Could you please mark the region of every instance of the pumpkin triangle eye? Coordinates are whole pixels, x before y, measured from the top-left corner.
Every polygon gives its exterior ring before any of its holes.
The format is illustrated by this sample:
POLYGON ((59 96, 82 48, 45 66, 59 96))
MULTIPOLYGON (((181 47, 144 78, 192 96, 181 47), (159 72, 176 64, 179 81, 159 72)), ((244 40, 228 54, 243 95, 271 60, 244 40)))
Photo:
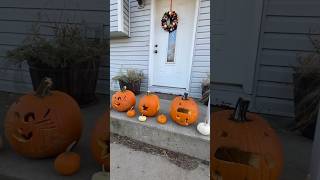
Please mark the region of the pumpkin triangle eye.
POLYGON ((25 122, 29 122, 33 120, 35 120, 35 116, 34 112, 30 112, 28 113, 24 116, 24 120, 25 122))

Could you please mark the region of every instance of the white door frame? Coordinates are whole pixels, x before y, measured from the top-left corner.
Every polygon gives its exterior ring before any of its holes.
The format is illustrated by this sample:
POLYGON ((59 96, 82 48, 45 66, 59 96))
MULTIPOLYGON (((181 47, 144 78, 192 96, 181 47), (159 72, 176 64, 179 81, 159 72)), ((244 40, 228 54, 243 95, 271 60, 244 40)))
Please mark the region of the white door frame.
MULTIPOLYGON (((154 46, 154 31, 155 25, 154 27, 155 21, 155 12, 156 8, 155 3, 156 0, 151 0, 151 7, 150 14, 151 12, 150 21, 150 35, 149 54, 149 62, 148 81, 148 90, 152 89, 150 88, 152 87, 156 87, 156 84, 155 86, 153 80, 154 78, 153 74, 154 66, 154 52, 153 54, 154 46)), ((192 37, 192 43, 191 47, 192 51, 190 54, 190 59, 187 71, 187 76, 188 78, 185 91, 189 92, 190 88, 191 77, 191 73, 193 61, 195 43, 197 28, 197 24, 199 11, 200 5, 200 0, 194 0, 196 1, 195 10, 194 26, 194 31, 192 37)), ((177 94, 177 92, 176 91, 172 91, 172 93, 177 94)), ((180 89, 182 88, 178 88, 176 89, 180 89)))

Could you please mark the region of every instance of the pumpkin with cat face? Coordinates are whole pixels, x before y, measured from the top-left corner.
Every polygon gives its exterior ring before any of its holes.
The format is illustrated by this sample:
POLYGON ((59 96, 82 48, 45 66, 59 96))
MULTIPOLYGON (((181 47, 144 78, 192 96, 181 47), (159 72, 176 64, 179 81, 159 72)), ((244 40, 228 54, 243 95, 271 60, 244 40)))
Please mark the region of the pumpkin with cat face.
POLYGON ((175 97, 171 104, 170 109, 170 115, 174 122, 175 122, 180 125, 185 126, 187 126, 193 124, 198 121, 197 120, 199 115, 199 108, 197 104, 192 98, 188 97, 188 94, 186 93, 185 92, 184 96, 179 96, 175 97))
POLYGON ((111 99, 112 103, 111 101, 112 108, 120 112, 124 112, 129 110, 130 109, 134 106, 136 102, 135 95, 132 91, 126 89, 126 86, 124 86, 121 90, 116 92, 116 93, 112 95, 112 101, 111 99))
POLYGON ((36 92, 29 93, 21 97, 15 102, 12 104, 7 113, 5 121, 5 135, 13 150, 19 154, 26 157, 37 158, 44 158, 57 155, 63 152, 71 143, 80 139, 82 128, 82 118, 79 106, 71 96, 59 91, 50 91, 53 82, 48 78, 44 78, 36 92))

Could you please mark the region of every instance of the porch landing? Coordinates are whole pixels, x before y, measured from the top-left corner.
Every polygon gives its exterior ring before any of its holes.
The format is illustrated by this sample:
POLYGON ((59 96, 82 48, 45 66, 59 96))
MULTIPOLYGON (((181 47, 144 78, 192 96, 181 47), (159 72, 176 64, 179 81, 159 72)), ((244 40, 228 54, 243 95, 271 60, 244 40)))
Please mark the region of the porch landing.
MULTIPOLYGON (((184 127, 180 126, 173 122, 169 115, 170 100, 162 99, 160 99, 161 104, 160 108, 160 112, 166 115, 168 119, 167 123, 163 125, 156 122, 156 117, 148 118, 146 122, 141 122, 137 119, 139 115, 137 106, 141 95, 136 97, 137 99, 136 107, 135 108, 137 113, 136 117, 132 118, 127 117, 126 113, 122 113, 111 110, 110 116, 111 118, 111 132, 122 136, 126 136, 142 142, 166 149, 177 152, 185 154, 202 160, 209 161, 210 157, 210 140, 209 136, 204 136, 199 133, 196 129, 196 124, 192 125, 188 127, 184 127)), ((199 103, 200 111, 200 116, 198 120, 200 122, 204 121, 206 113, 207 107, 199 103)), ((164 96, 159 96, 162 98, 164 96)))

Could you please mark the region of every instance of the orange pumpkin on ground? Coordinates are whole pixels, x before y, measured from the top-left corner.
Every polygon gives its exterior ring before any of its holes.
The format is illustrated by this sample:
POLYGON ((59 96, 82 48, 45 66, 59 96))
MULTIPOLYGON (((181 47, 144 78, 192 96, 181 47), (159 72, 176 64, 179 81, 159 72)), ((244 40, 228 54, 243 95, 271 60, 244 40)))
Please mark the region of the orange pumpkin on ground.
POLYGON ((111 102, 113 109, 114 109, 120 112, 124 112, 129 110, 132 106, 135 106, 136 101, 135 94, 131 91, 126 89, 126 86, 124 86, 122 90, 118 91, 114 94, 112 96, 111 102))
POLYGON ((65 152, 61 154, 55 159, 54 163, 54 167, 57 173, 64 176, 70 176, 76 173, 80 168, 80 155, 74 152, 71 152, 72 147, 74 146, 76 142, 72 143, 69 148, 65 152))
POLYGON ((109 117, 109 113, 108 111, 104 113, 104 114, 96 123, 96 125, 92 133, 91 142, 91 149, 93 156, 99 164, 104 165, 107 171, 110 171, 110 151, 109 147, 110 139, 110 132, 109 117))
POLYGON ((188 97, 188 94, 186 93, 185 92, 184 96, 179 96, 175 97, 170 106, 170 110, 169 108, 171 119, 172 117, 173 121, 180 125, 185 126, 192 125, 190 124, 196 123, 199 115, 199 108, 197 104, 192 98, 188 97))
POLYGON ((140 99, 138 109, 139 107, 139 112, 145 116, 149 117, 153 117, 153 116, 157 115, 158 112, 160 108, 160 100, 158 96, 154 94, 153 94, 148 91, 146 95, 145 95, 140 99))
POLYGON ((157 122, 161 124, 166 124, 167 122, 167 117, 163 114, 159 115, 157 118, 157 122))
POLYGON ((29 93, 21 97, 15 102, 12 104, 7 113, 5 121, 5 134, 8 141, 14 151, 26 157, 39 158, 43 158, 55 156, 65 151, 66 148, 74 141, 78 141, 80 138, 82 130, 82 118, 79 106, 71 96, 59 91, 50 91, 52 84, 51 78, 44 78, 36 92, 29 93))
POLYGON ((137 114, 136 113, 134 109, 134 106, 128 111, 127 112, 127 116, 129 117, 133 117, 137 114))
POLYGON ((283 157, 282 146, 276 133, 261 116, 253 113, 246 113, 250 102, 240 99, 239 100, 235 110, 226 110, 214 112, 212 118, 212 132, 213 137, 211 145, 211 180, 218 180, 278 180, 282 171, 283 163, 283 157))

